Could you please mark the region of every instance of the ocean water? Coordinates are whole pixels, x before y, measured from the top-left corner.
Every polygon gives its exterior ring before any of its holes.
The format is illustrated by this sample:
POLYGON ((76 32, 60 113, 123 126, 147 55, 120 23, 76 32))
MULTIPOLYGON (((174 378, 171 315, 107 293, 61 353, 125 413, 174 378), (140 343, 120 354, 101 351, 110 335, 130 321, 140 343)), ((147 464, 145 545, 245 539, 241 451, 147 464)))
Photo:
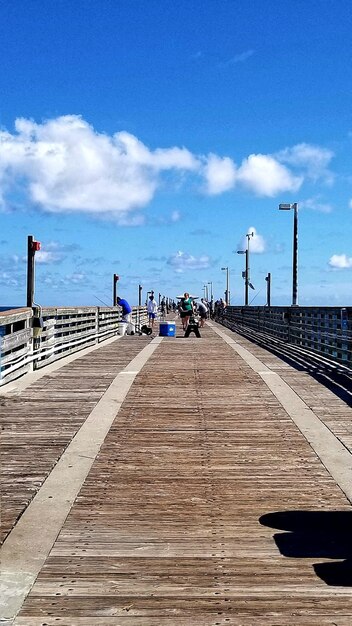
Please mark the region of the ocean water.
POLYGON ((11 310, 12 309, 20 308, 22 307, 16 306, 0 306, 0 312, 3 311, 11 310))

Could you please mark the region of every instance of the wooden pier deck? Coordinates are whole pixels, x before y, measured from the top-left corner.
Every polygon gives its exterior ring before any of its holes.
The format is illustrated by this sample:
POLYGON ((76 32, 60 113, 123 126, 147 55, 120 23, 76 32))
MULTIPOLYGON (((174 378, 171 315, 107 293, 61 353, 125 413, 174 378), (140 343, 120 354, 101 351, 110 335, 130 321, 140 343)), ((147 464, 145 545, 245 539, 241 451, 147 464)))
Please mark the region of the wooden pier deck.
POLYGON ((202 338, 166 338, 124 337, 45 375, 17 395, 3 395, 0 400, 4 417, 2 448, 2 506, 5 603, 0 623, 26 626, 352 626, 352 462, 352 411, 344 402, 306 374, 293 369, 267 351, 212 322, 202 329, 202 338), (80 479, 70 476, 70 468, 83 465, 80 479), (112 418, 104 433, 100 430, 108 412, 112 418))

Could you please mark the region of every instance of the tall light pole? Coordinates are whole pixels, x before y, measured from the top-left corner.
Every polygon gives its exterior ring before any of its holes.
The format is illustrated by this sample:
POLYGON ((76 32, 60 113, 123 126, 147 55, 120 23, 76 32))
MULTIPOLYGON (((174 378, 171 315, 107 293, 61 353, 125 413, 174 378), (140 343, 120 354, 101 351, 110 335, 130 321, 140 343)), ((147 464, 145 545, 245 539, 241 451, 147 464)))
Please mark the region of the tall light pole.
POLYGON ((208 288, 207 284, 204 284, 203 288, 204 290, 204 297, 207 302, 208 302, 208 288))
POLYGON ((244 277, 245 281, 245 306, 248 306, 249 302, 248 292, 249 290, 249 286, 254 289, 254 288, 250 282, 250 278, 249 255, 249 247, 250 239, 254 236, 254 232, 251 232, 246 234, 247 241, 247 245, 246 250, 242 251, 237 251, 238 254, 245 254, 246 256, 246 261, 244 277))
POLYGON ((266 304, 269 308, 271 305, 271 273, 268 273, 265 279, 267 283, 267 300, 266 304))
POLYGON ((228 306, 230 303, 229 283, 229 268, 228 266, 226 267, 222 267, 221 269, 222 271, 226 271, 226 296, 225 301, 226 299, 226 305, 228 306))
POLYGON ((213 299, 213 282, 211 281, 207 283, 209 284, 207 285, 210 285, 210 301, 214 300, 213 299))
POLYGON ((298 306, 297 298, 298 299, 297 293, 298 294, 298 203, 288 204, 282 203, 284 204, 279 204, 279 210, 294 210, 293 233, 293 266, 292 289, 292 306, 298 306))

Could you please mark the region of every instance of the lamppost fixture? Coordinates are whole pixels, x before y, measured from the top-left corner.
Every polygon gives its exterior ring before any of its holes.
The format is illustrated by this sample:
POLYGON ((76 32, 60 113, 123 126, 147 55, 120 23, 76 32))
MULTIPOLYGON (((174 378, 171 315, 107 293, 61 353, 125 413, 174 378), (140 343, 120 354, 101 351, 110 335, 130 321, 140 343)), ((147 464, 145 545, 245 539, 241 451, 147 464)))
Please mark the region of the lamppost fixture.
POLYGON ((280 203, 279 206, 279 210, 294 210, 293 233, 293 265, 292 288, 292 306, 297 306, 298 304, 297 300, 298 288, 298 228, 298 204, 296 203, 291 204, 287 203, 280 203))
POLYGON ((269 272, 266 277, 265 280, 267 283, 267 300, 266 304, 269 308, 271 305, 271 273, 269 272))
POLYGON ((254 231, 246 234, 247 241, 247 245, 246 250, 237 251, 238 254, 246 254, 246 259, 245 272, 242 273, 242 275, 245 280, 245 306, 248 306, 249 302, 248 291, 249 287, 254 290, 254 287, 250 281, 250 277, 249 256, 249 248, 250 240, 254 235, 254 231))
POLYGON ((214 300, 213 299, 213 282, 211 281, 206 284, 210 285, 210 301, 214 300))
POLYGON ((222 271, 226 271, 226 294, 225 299, 227 307, 230 303, 229 281, 229 268, 228 266, 220 268, 222 271))

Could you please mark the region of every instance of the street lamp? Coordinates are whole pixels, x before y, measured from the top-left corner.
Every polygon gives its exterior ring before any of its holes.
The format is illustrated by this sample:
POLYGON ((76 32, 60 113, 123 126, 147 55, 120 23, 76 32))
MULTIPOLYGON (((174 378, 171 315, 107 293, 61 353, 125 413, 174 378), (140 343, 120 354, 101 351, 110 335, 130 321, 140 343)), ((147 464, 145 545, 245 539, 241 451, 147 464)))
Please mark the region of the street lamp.
POLYGON ((284 204, 279 204, 279 210, 294 210, 293 235, 293 267, 292 290, 292 306, 297 306, 298 279, 297 280, 298 266, 298 203, 288 204, 282 203, 284 204))
POLYGON ((242 251, 237 251, 238 254, 245 254, 246 256, 246 262, 245 271, 243 275, 245 280, 245 306, 248 306, 249 301, 248 294, 248 290, 250 286, 253 290, 254 288, 250 281, 249 255, 249 250, 250 238, 254 237, 254 232, 251 232, 246 234, 247 242, 247 246, 246 250, 242 251))
POLYGON ((203 288, 204 290, 204 297, 207 302, 208 302, 208 288, 207 284, 204 284, 203 288))
POLYGON ((222 267, 221 269, 222 271, 226 271, 226 297, 225 299, 227 307, 230 303, 230 299, 229 284, 229 268, 228 266, 226 267, 222 267))
POLYGON ((207 283, 209 284, 207 285, 210 285, 210 301, 214 300, 213 299, 213 282, 211 281, 207 283))

